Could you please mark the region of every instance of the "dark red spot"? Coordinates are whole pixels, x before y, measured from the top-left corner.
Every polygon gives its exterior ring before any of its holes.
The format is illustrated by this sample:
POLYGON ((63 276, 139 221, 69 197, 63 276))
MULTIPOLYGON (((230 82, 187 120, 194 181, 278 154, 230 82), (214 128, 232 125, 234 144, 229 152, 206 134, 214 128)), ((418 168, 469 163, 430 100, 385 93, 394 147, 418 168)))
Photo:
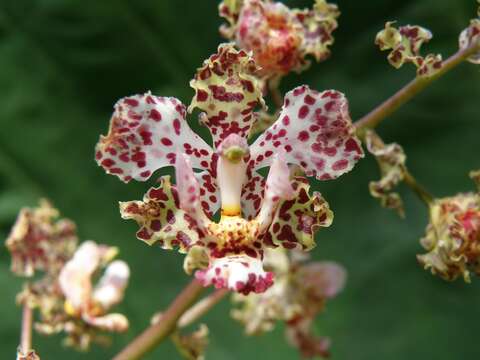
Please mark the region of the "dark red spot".
POLYGON ((361 155, 362 151, 359 145, 355 139, 351 138, 346 142, 345 147, 345 151, 350 152, 354 151, 361 155))
POLYGON ((162 188, 152 188, 148 193, 149 198, 154 200, 161 201, 166 201, 168 200, 168 196, 165 193, 162 188))
POLYGON ((115 163, 115 161, 111 159, 107 159, 109 158, 105 159, 101 162, 101 165, 104 167, 108 167, 106 168, 113 166, 115 163))
POLYGON ((298 113, 298 117, 301 119, 303 119, 308 115, 309 111, 309 107, 305 105, 304 105, 299 109, 298 113))
POLYGON ((197 101, 201 102, 206 101, 208 97, 208 93, 206 91, 202 90, 197 90, 197 101))
POLYGON ((132 107, 135 107, 139 105, 139 101, 135 99, 131 98, 126 98, 125 100, 124 98, 124 103, 132 107))
POLYGON ((139 230, 136 234, 136 236, 140 239, 147 240, 151 239, 152 236, 144 226, 143 228, 139 230))
POLYGON ((337 149, 333 147, 326 147, 328 148, 324 148, 324 150, 323 150, 326 155, 332 157, 336 155, 337 153, 337 149))
POLYGON ((174 130, 176 134, 176 135, 180 135, 181 124, 179 119, 174 119, 173 124, 174 130))
POLYGON ((314 104, 316 100, 315 98, 308 94, 307 94, 304 99, 305 104, 312 105, 314 104))
POLYGON ((162 119, 161 113, 155 109, 151 109, 149 118, 151 119, 158 122, 159 121, 162 119))
POLYGON ((332 111, 334 108, 336 104, 336 102, 334 101, 330 101, 328 102, 323 106, 325 107, 326 111, 332 111))
POLYGON ((169 139, 164 137, 164 138, 161 139, 161 143, 166 146, 170 146, 174 143, 169 139))
POLYGON ((303 142, 307 141, 309 138, 309 134, 308 132, 304 130, 305 131, 301 131, 298 135, 298 140, 302 141, 303 142))
POLYGON ((348 160, 344 159, 340 160, 339 160, 332 165, 332 169, 337 171, 345 169, 348 165, 348 160))
POLYGON ((161 228, 161 224, 160 220, 156 219, 152 220, 150 224, 150 228, 154 231, 159 231, 161 228))

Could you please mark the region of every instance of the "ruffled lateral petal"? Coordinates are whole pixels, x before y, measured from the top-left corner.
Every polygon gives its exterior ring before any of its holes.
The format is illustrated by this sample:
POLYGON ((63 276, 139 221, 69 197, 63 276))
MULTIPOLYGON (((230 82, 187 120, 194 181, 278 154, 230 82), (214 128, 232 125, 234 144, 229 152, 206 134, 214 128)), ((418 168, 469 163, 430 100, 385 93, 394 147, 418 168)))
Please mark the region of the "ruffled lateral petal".
POLYGON ((265 106, 260 85, 256 75, 258 68, 249 54, 243 50, 237 51, 232 44, 220 44, 218 52, 205 61, 203 67, 199 68, 194 78, 190 83, 191 87, 195 90, 195 95, 188 109, 190 113, 195 107, 205 112, 205 116, 201 116, 201 120, 210 130, 216 147, 229 135, 233 133, 243 137, 247 138, 254 120, 253 111, 258 105, 265 106))
POLYGON ((333 217, 333 213, 329 208, 328 204, 323 198, 320 193, 315 192, 310 196, 308 182, 305 178, 295 177, 292 183, 295 193, 292 200, 284 200, 279 205, 268 230, 262 237, 265 244, 271 246, 281 246, 287 249, 299 248, 309 250, 315 246, 314 237, 314 233, 318 227, 328 227, 332 223, 333 217))
POLYGON ((396 210, 399 215, 403 217, 404 213, 403 202, 399 194, 391 191, 404 179, 406 169, 405 164, 406 160, 406 156, 401 146, 395 143, 385 145, 379 136, 374 131, 367 131, 365 140, 368 151, 375 156, 379 166, 381 175, 381 180, 370 182, 369 189, 372 196, 379 199, 382 206, 387 208, 396 210))
MULTIPOLYGON (((480 42, 480 19, 471 19, 469 27, 462 31, 459 37, 459 48, 462 50, 467 48, 476 42, 480 42)), ((478 52, 466 59, 470 62, 474 64, 480 64, 480 49, 478 52)))
POLYGON ((57 273, 65 263, 74 253, 78 239, 76 235, 76 227, 74 223, 67 219, 58 219, 60 213, 45 200, 41 200, 39 208, 23 208, 20 212, 14 225, 5 243, 12 257, 11 271, 20 276, 25 276, 29 277, 34 275, 36 270, 40 270, 51 273, 57 273))
POLYGON ((428 30, 422 27, 409 25, 401 27, 397 30, 392 24, 395 22, 386 22, 385 29, 379 32, 376 37, 375 43, 379 46, 380 50, 391 50, 388 56, 388 60, 391 65, 398 69, 405 63, 413 63, 417 68, 417 76, 428 77, 436 73, 442 67, 442 57, 438 54, 430 54, 425 57, 420 56, 420 50, 421 46, 432 38, 432 33, 428 30))
POLYGON ((108 134, 101 137, 96 147, 96 161, 109 174, 117 175, 123 182, 128 182, 132 179, 143 181, 147 180, 157 169, 174 164, 177 150, 192 156, 192 165, 196 168, 203 168, 202 161, 209 161, 212 155, 212 149, 197 135, 190 128, 185 119, 185 107, 179 100, 172 98, 155 96, 148 92, 142 95, 135 95, 121 99, 115 104, 108 134))
POLYGON ((259 137, 251 147, 251 166, 256 169, 268 166, 272 163, 273 154, 281 150, 286 152, 285 158, 288 162, 299 165, 307 176, 314 176, 318 179, 323 180, 334 179, 351 170, 356 162, 364 156, 360 143, 355 134, 348 110, 348 101, 342 93, 332 90, 319 93, 304 85, 296 88, 286 94, 284 104, 278 120, 263 134, 259 137))
POLYGON ((329 46, 333 45, 334 39, 331 33, 338 27, 337 18, 341 15, 336 4, 329 4, 324 0, 316 0, 315 4, 312 10, 305 10, 294 12, 297 18, 303 26, 302 41, 301 50, 304 55, 313 55, 317 62, 324 60, 329 57, 330 53, 329 46))
POLYGON ((265 178, 257 172, 250 169, 247 173, 247 182, 243 186, 241 200, 242 214, 244 218, 248 220, 252 220, 257 215, 260 210, 262 203, 266 182, 265 178))
POLYGON ((127 287, 130 274, 129 266, 123 261, 117 260, 108 265, 104 274, 100 279, 99 282, 95 287, 93 294, 93 298, 95 302, 101 305, 103 309, 107 310, 122 301, 126 287, 127 287))
POLYGON ((239 255, 229 255, 219 258, 212 257, 208 268, 204 270, 199 270, 195 273, 195 277, 205 286, 214 285, 217 289, 226 288, 246 295, 251 292, 258 293, 265 292, 273 283, 273 273, 264 271, 262 260, 257 257, 256 258, 241 254, 239 255))
POLYGON ((87 324, 100 330, 111 332, 123 332, 127 330, 129 326, 128 319, 124 315, 115 313, 109 314, 102 316, 93 316, 87 313, 82 314, 82 318, 87 324))
POLYGON ((164 249, 171 249, 178 246, 179 251, 184 252, 192 245, 199 240, 199 232, 196 221, 183 210, 179 206, 178 192, 171 184, 169 176, 163 176, 159 186, 150 188, 141 201, 120 202, 120 210, 122 218, 135 220, 140 225, 140 230, 136 232, 137 238, 145 242, 150 245, 157 243, 164 249))

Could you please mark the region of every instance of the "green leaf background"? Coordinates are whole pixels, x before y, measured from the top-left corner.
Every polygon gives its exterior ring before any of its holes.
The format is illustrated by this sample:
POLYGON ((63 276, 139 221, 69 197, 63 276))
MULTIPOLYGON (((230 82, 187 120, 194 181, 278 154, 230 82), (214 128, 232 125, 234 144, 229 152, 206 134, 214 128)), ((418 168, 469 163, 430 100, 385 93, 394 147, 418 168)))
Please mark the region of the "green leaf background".
MULTIPOLYGON (((131 265, 132 277, 125 302, 118 310, 129 315, 132 326, 126 335, 115 336, 113 346, 107 349, 95 347, 88 355, 61 348, 60 337, 34 337, 35 347, 44 359, 108 359, 147 325, 152 314, 165 308, 189 279, 182 271, 182 256, 147 246, 135 239, 135 223, 120 220, 117 201, 141 198, 148 184, 134 183, 125 185, 96 166, 93 160, 93 149, 99 135, 106 132, 113 103, 120 97, 149 90, 158 95, 179 97, 187 105, 193 93, 187 84, 195 70, 220 42, 216 1, 158 0, 83 0, 1 0, 0 8, 0 233, 5 239, 20 207, 35 204, 39 197, 49 197, 67 217, 77 221, 81 239, 91 239, 121 247, 120 257, 131 265)), ((367 192, 368 181, 379 177, 373 158, 366 158, 351 173, 334 182, 315 183, 314 187, 322 192, 335 212, 334 226, 318 233, 314 258, 340 261, 349 271, 348 287, 316 322, 316 332, 333 337, 333 360, 412 359, 454 360, 479 358, 478 329, 480 317, 480 281, 447 283, 423 271, 416 263, 415 254, 422 251, 418 242, 427 223, 427 210, 405 187, 401 190, 406 202, 407 218, 401 221, 393 211, 384 210, 367 192)), ((284 91, 304 82, 319 90, 335 88, 348 94, 353 119, 362 116, 412 78, 415 69, 407 66, 398 72, 388 65, 386 58, 373 44, 374 36, 387 20, 398 20, 400 24, 420 24, 432 30, 435 38, 425 48, 448 55, 457 50, 457 36, 475 14, 476 5, 474 0, 379 0, 359 1, 337 0, 342 13, 331 58, 300 75, 290 75, 283 84, 284 91)), ((466 63, 450 73, 385 121, 378 130, 387 142, 397 141, 405 147, 411 172, 438 197, 474 189, 467 175, 469 169, 480 168, 479 119, 480 68, 466 63)), ((206 359, 298 359, 298 354, 285 343, 281 325, 272 333, 256 338, 244 338, 241 327, 229 318, 229 302, 224 302, 204 317, 211 330, 211 342, 206 359)), ((22 284, 9 271, 9 257, 4 247, 0 252, 0 354, 2 359, 13 359, 18 341, 20 312, 13 301, 22 284)), ((175 359, 179 357, 172 345, 166 342, 146 358, 151 359, 175 359)), ((290 6, 311 7, 311 1, 286 1, 290 6)))

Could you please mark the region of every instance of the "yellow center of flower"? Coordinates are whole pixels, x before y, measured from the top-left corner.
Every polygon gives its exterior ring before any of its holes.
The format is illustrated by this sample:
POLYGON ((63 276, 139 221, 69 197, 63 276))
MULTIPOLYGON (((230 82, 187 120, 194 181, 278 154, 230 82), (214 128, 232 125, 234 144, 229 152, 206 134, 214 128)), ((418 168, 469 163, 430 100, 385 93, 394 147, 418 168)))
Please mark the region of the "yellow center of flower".
POLYGON ((219 223, 210 223, 209 228, 210 234, 216 238, 217 242, 220 247, 231 247, 235 248, 240 246, 251 245, 258 235, 259 226, 257 221, 255 220, 248 221, 239 216, 228 216, 222 215, 219 223))

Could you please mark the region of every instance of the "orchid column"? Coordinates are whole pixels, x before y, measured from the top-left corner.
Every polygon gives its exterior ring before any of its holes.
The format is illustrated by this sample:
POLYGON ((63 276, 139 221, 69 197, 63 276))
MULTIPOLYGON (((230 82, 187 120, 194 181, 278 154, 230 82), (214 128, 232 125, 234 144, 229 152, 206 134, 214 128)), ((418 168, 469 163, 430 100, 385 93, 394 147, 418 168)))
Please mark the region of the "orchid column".
POLYGON ((175 166, 176 184, 172 185, 169 175, 161 177, 159 186, 150 188, 142 200, 120 203, 122 218, 136 220, 141 227, 136 236, 150 245, 156 243, 166 249, 176 248, 187 255, 183 267, 189 273, 196 269, 196 277, 205 285, 213 284, 216 288, 226 288, 246 294, 250 292, 263 292, 273 284, 273 275, 263 269, 264 250, 281 246, 286 249, 309 250, 315 246, 313 236, 317 227, 330 225, 333 215, 324 199, 316 192, 310 193, 307 178, 291 176, 288 165, 297 165, 308 176, 314 176, 320 180, 334 179, 350 170, 363 154, 349 117, 347 101, 342 93, 332 90, 320 93, 302 85, 287 93, 278 120, 250 146, 247 141, 252 126, 256 120, 256 107, 265 107, 258 78, 259 69, 249 54, 242 50, 236 50, 232 44, 223 44, 198 70, 190 85, 195 89, 195 95, 188 110, 201 109, 199 120, 210 130, 213 142, 213 148, 190 129, 185 118, 186 109, 177 99, 155 96, 149 93, 123 98, 116 104, 108 135, 101 138, 97 146, 96 160, 107 172, 117 176, 126 183, 132 179, 143 181, 151 177, 152 173, 163 166, 175 166), (266 180, 256 169, 271 167, 266 180), (221 207, 221 220, 217 223, 210 218, 221 207))

